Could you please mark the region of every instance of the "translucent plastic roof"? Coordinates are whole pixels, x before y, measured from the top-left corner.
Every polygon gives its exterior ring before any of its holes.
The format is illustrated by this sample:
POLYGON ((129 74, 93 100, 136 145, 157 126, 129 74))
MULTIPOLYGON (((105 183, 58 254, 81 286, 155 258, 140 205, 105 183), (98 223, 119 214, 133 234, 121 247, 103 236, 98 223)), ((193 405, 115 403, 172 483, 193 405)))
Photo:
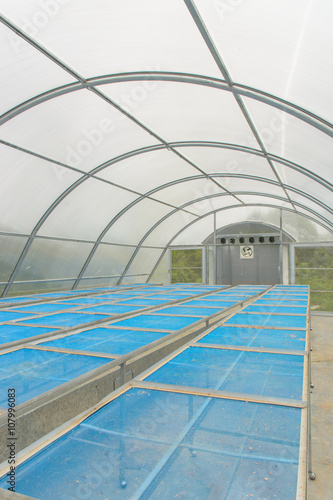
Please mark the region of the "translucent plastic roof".
POLYGON ((292 214, 295 227, 307 217, 322 231, 333 232, 332 182, 333 178, 332 33, 333 3, 326 0, 267 1, 263 0, 11 0, 0 0, 0 59, 1 63, 0 134, 0 246, 7 270, 0 273, 0 291, 6 292, 16 280, 65 279, 74 287, 81 278, 116 275, 115 283, 140 274, 146 280, 165 247, 179 241, 200 244, 212 233, 215 213, 218 226, 241 220, 251 220, 253 213, 267 223, 267 216, 282 208, 289 222, 292 214), (32 263, 48 262, 40 272, 32 263))

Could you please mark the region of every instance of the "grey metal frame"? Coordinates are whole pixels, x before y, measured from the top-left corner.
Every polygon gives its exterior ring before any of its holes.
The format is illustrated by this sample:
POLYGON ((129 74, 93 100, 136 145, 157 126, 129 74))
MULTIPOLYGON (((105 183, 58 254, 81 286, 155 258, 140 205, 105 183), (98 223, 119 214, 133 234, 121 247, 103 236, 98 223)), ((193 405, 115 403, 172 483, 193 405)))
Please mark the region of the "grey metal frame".
MULTIPOLYGON (((150 229, 144 236, 138 244, 130 260, 123 273, 123 277, 125 276, 130 266, 135 258, 143 243, 146 238, 164 221, 169 217, 174 214, 177 210, 166 215, 159 221, 153 226, 150 229)), ((268 197, 274 199, 279 199, 282 201, 286 201, 285 198, 280 197, 276 195, 272 195, 263 193, 245 192, 237 192, 238 195, 249 195, 253 194, 257 196, 263 196, 268 197)), ((299 206, 308 211, 312 213, 324 221, 333 228, 333 224, 322 216, 320 216, 312 210, 301 204, 295 201, 295 205, 299 206)), ((226 196, 226 193, 221 195, 212 195, 201 198, 200 199, 192 200, 178 209, 179 210, 183 208, 188 205, 196 203, 201 200, 207 200, 207 199, 219 196, 226 196)), ((193 224, 202 218, 215 213, 211 212, 199 217, 196 221, 192 221, 193 224)), ((230 206, 228 207, 224 207, 222 210, 228 210, 226 209, 234 208, 234 206, 230 206)), ((118 284, 120 284, 123 278, 121 278, 118 284)), ((326 228, 326 224, 322 226, 326 228)), ((216 212, 221 211, 221 210, 216 210, 216 212)), ((313 220, 318 223, 318 222, 311 218, 313 220)), ((275 181, 271 181, 272 183, 275 181)))
MULTIPOLYGON (((123 276, 125 276, 127 271, 132 263, 137 254, 141 247, 143 242, 156 228, 160 224, 169 217, 175 212, 170 213, 165 216, 149 230, 139 243, 123 273, 123 276)), ((207 213, 202 216, 198 217, 197 221, 193 221, 183 228, 184 230, 191 225, 201 219, 205 217, 213 214, 220 211, 227 210, 235 206, 230 206, 211 212, 207 213)), ((239 192, 238 194, 249 195, 254 194, 257 196, 262 196, 269 197, 273 199, 279 199, 285 202, 285 199, 274 195, 270 195, 262 193, 243 192, 239 192)), ((196 203, 200 200, 204 200, 218 196, 222 195, 211 195, 206 197, 191 201, 190 204, 196 203)), ((318 214, 297 202, 295 204, 311 212, 318 217, 318 214)), ((333 228, 333 224, 321 216, 320 218, 329 224, 332 228, 331 232, 333 232, 333 228)), ((181 231, 174 237, 176 237, 183 231, 181 231)), ((310 219, 312 220, 318 223, 318 222, 311 218, 310 219)), ((122 279, 118 282, 121 283, 122 279)), ((264 206, 268 206, 266 203, 264 206)), ((246 206, 251 206, 250 204, 246 206)), ((293 212, 293 210, 289 210, 293 212)))
MULTIPOLYGON (((118 162, 136 155, 167 148, 165 145, 148 147, 133 151, 120 156, 108 161, 97 167, 88 173, 71 167, 41 155, 37 154, 4 141, 0 140, 0 143, 48 161, 76 171, 84 176, 71 185, 54 203, 44 215, 45 219, 41 218, 41 222, 45 220, 50 212, 69 194, 84 181, 92 177, 103 182, 137 195, 142 199, 135 201, 140 201, 144 198, 148 198, 170 207, 175 208, 174 206, 160 200, 156 199, 150 196, 159 190, 174 184, 171 183, 160 185, 145 194, 99 177, 96 174, 102 170, 118 162)), ((224 149, 231 149, 256 155, 264 158, 267 156, 270 160, 278 162, 293 169, 319 183, 327 189, 332 190, 333 185, 319 176, 300 166, 284 159, 273 155, 265 154, 255 149, 231 144, 202 142, 196 141, 195 142, 177 143, 169 143, 173 148, 184 147, 216 147, 224 149)), ((211 180, 215 177, 240 177, 242 174, 244 178, 254 179, 278 185, 281 187, 280 183, 271 179, 254 176, 247 176, 244 174, 220 173, 210 174, 202 173, 202 178, 207 178, 211 180)), ((284 184, 284 187, 291 190, 295 190, 294 187, 284 184)), ((318 204, 318 199, 311 195, 311 200, 318 204)), ((200 176, 193 176, 192 178, 188 177, 187 180, 200 178, 200 176)), ((296 192, 304 196, 304 191, 296 190, 296 192)), ((225 190, 228 194, 233 195, 230 191, 225 190)), ((180 179, 175 182, 176 183, 184 181, 180 179)), ((215 182, 220 187, 224 189, 221 185, 215 182)), ((127 207, 131 208, 132 204, 127 207)))
MULTIPOLYGON (((266 159, 277 181, 273 181, 252 176, 247 177, 280 186, 286 196, 285 200, 289 202, 295 211, 297 206, 301 207, 312 213, 331 226, 330 222, 319 214, 293 201, 290 197, 288 190, 296 192, 319 204, 326 210, 333 212, 317 199, 283 183, 272 161, 278 161, 310 177, 330 189, 331 185, 324 180, 304 168, 268 153, 242 99, 242 95, 258 100, 291 114, 317 128, 329 136, 333 136, 333 126, 321 118, 293 104, 263 92, 241 85, 237 85, 233 82, 223 61, 215 46, 203 21, 194 3, 190 0, 183 0, 223 76, 224 80, 209 78, 202 75, 192 75, 179 73, 149 72, 126 73, 119 75, 110 75, 87 80, 33 39, 4 16, 0 15, 0 21, 37 50, 72 76, 76 82, 52 90, 29 100, 17 106, 0 117, 0 125, 28 109, 45 101, 76 90, 87 89, 112 106, 153 137, 161 144, 157 147, 147 148, 126 154, 102 165, 87 173, 51 159, 3 141, 3 144, 52 162, 80 173, 83 176, 60 195, 39 220, 31 234, 17 262, 3 293, 6 296, 38 231, 48 216, 63 199, 86 180, 93 177, 136 194, 140 197, 129 205, 113 219, 101 234, 94 244, 92 251, 76 279, 74 289, 83 277, 85 271, 104 235, 114 222, 139 201, 168 186, 185 181, 182 179, 166 185, 160 186, 144 195, 95 176, 99 171, 115 162, 130 156, 158 148, 166 148, 193 167, 205 178, 210 180, 216 185, 242 204, 237 195, 254 194, 263 196, 265 194, 242 192, 238 193, 229 191, 214 178, 219 177, 232 176, 223 174, 209 175, 175 148, 183 143, 174 143, 170 144, 107 96, 95 87, 100 85, 122 81, 141 80, 165 80, 204 85, 232 92, 259 146, 259 151, 237 145, 225 145, 225 147, 258 155, 266 159)), ((155 225, 141 240, 124 271, 119 284, 128 270, 144 240, 157 226, 155 225)), ((186 205, 177 208, 165 203, 176 210, 184 210, 186 205)), ((196 142, 190 145, 198 145, 203 143, 196 142)), ((202 177, 199 175, 185 180, 202 177)), ((264 196, 280 199, 267 194, 264 196)))
MULTIPOLYGON (((172 244, 172 243, 180 234, 197 221, 192 221, 174 235, 169 241, 162 253, 159 259, 152 270, 147 281, 148 283, 158 266, 165 254, 165 253, 172 244)), ((207 213, 200 217, 200 219, 204 218, 213 214, 214 213, 222 211, 233 208, 237 208, 240 206, 238 205, 235 206, 225 207, 213 212, 207 213)), ((325 225, 312 218, 312 217, 305 214, 300 215, 318 224, 327 229, 325 225)), ((282 210, 288 212, 294 213, 293 210, 283 206, 282 210)), ((266 203, 264 206, 276 209, 280 207, 273 205, 268 205, 266 203)), ((261 206, 263 205, 257 204, 249 204, 246 206, 253 207, 261 206)), ((328 229, 329 233, 330 231, 333 235, 333 229, 328 229)), ((292 269, 289 271, 292 272, 292 269)))
MULTIPOLYGON (((209 197, 204 197, 190 202, 172 211, 155 224, 146 234, 135 248, 131 258, 124 270, 118 282, 119 285, 126 275, 129 268, 138 252, 143 246, 144 241, 154 230, 160 224, 169 217, 186 206, 204 199, 208 199, 209 197)), ((83 277, 84 272, 89 264, 103 237, 112 224, 122 216, 123 212, 120 212, 108 225, 97 240, 77 278, 74 277, 75 282, 73 286, 73 290, 77 287, 80 281, 83 277)), ((2 296, 6 296, 12 284, 14 283, 15 277, 24 258, 34 239, 40 237, 36 236, 37 230, 34 236, 30 236, 26 245, 13 271, 11 278, 7 283, 2 295, 2 296)), ((198 216, 194 214, 197 218, 197 220, 193 221, 174 236, 176 237, 190 225, 215 212, 211 212, 202 216, 198 216)), ((284 200, 284 198, 280 198, 276 196, 260 193, 242 192, 243 195, 250 194, 254 194, 284 200)), ((327 226, 309 216, 302 214, 302 216, 306 217, 329 230, 327 226)), ((153 273, 164 254, 164 252, 162 252, 161 256, 153 270, 150 274, 147 281, 148 281, 153 273)), ((314 211, 298 203, 297 205, 317 215, 314 211)), ((240 205, 221 208, 219 211, 226 210, 240 206, 240 205)), ((219 195, 211 195, 210 197, 223 196, 227 196, 227 193, 219 195)), ((285 208, 282 209, 293 212, 293 210, 285 208)), ((132 206, 138 201, 136 200, 130 205, 132 206)), ((262 206, 258 204, 254 204, 250 206, 262 206)), ((166 250, 171 243, 170 241, 165 250, 166 250)), ((325 221, 331 225, 332 225, 329 221, 325 221)), ((46 238, 50 240, 54 238, 46 238)), ((324 219, 321 215, 320 218, 324 219)), ((274 208, 278 208, 275 205, 274 208)), ((51 280, 46 280, 47 282, 51 280)))
MULTIPOLYGON (((269 153, 265 154, 260 150, 236 144, 218 142, 202 141, 170 142, 168 146, 164 144, 148 146, 136 150, 130 151, 107 161, 88 172, 81 170, 45 156, 0 139, 0 144, 7 146, 30 155, 55 164, 76 172, 84 176, 88 176, 131 192, 137 193, 135 190, 122 186, 97 176, 99 172, 118 162, 132 157, 137 155, 170 148, 176 149, 190 147, 201 147, 227 149, 250 154, 263 158, 267 158, 273 161, 288 167, 308 177, 324 186, 326 188, 332 190, 333 184, 329 182, 313 172, 304 167, 279 156, 269 153)), ((202 174, 207 178, 209 175, 205 173, 202 174)))
MULTIPOLYGON (((0 118, 0 125, 32 107, 65 94, 84 89, 90 89, 94 87, 108 84, 132 81, 166 81, 196 84, 215 88, 254 99, 269 105, 294 116, 316 128, 329 136, 333 137, 333 125, 319 116, 289 101, 279 98, 279 97, 249 86, 238 84, 233 82, 232 85, 225 80, 202 75, 178 72, 144 71, 105 75, 92 78, 84 79, 59 60, 50 54, 47 56, 80 81, 58 87, 34 97, 22 103, 3 114, 0 118)), ((45 51, 28 37, 3 16, 0 16, 0 21, 36 48, 46 55, 45 51)))
MULTIPOLYGON (((234 84, 228 71, 203 21, 197 8, 192 0, 184 0, 185 3, 206 44, 222 74, 231 90, 234 84)), ((278 173, 274 165, 271 160, 267 158, 267 151, 256 127, 240 95, 233 93, 234 97, 256 140, 259 145, 261 150, 265 156, 274 175, 277 179, 286 196, 296 212, 296 209, 286 190, 278 173)))

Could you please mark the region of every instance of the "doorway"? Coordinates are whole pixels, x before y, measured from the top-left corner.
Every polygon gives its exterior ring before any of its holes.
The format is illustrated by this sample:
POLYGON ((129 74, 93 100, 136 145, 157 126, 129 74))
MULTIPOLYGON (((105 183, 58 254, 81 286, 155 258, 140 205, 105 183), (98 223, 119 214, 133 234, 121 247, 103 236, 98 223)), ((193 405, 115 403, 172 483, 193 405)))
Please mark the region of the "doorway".
MULTIPOLYGON (((228 243, 217 247, 217 284, 234 285, 242 284, 257 285, 265 285, 281 283, 280 256, 280 246, 279 241, 268 243, 255 242, 260 239, 256 237, 254 242, 249 242, 247 237, 243 243, 239 243, 239 237, 230 237, 228 243), (230 244, 230 240, 236 240, 230 244)), ((259 237, 265 240, 265 237, 259 237)))

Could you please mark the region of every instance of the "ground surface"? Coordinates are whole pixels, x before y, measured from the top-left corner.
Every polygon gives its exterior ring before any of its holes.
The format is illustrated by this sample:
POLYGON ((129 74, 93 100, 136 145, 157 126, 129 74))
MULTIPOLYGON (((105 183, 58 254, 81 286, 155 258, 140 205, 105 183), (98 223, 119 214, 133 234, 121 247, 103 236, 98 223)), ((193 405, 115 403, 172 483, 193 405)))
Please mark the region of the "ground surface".
POLYGON ((316 474, 316 478, 314 481, 308 480, 308 500, 328 500, 333 499, 333 315, 328 316, 318 315, 312 315, 312 367, 312 381, 315 386, 312 390, 312 454, 313 470, 316 474))

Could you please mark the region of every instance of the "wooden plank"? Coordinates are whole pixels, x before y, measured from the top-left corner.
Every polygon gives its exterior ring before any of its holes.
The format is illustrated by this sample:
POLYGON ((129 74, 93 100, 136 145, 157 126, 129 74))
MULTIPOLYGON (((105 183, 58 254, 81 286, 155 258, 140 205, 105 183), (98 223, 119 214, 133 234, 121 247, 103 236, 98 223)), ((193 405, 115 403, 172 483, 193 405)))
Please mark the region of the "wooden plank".
POLYGON ((24 349, 28 349, 44 351, 63 353, 70 354, 74 354, 95 357, 100 357, 105 358, 116 359, 120 357, 120 355, 116 355, 108 353, 104 353, 88 351, 78 350, 65 348, 53 347, 38 345, 26 345, 22 348, 24 349))
POLYGON ((253 395, 234 392, 224 391, 194 387, 175 385, 158 383, 146 381, 141 381, 136 378, 130 382, 133 387, 159 391, 180 393, 214 398, 234 400, 281 406, 300 408, 304 408, 307 406, 307 402, 299 400, 287 399, 283 398, 267 397, 259 395, 253 395))
POLYGON ((196 342, 192 342, 191 345, 193 347, 210 348, 214 349, 229 350, 243 351, 250 352, 259 352, 277 354, 284 354, 289 355, 304 356, 308 354, 308 351, 290 350, 277 349, 269 348, 259 348, 248 346, 233 346, 217 344, 208 344, 196 342))
POLYGON ((296 500, 305 500, 307 491, 307 478, 308 474, 307 467, 308 427, 308 409, 304 408, 302 411, 301 423, 300 440, 299 456, 298 467, 297 488, 296 493, 296 500))

